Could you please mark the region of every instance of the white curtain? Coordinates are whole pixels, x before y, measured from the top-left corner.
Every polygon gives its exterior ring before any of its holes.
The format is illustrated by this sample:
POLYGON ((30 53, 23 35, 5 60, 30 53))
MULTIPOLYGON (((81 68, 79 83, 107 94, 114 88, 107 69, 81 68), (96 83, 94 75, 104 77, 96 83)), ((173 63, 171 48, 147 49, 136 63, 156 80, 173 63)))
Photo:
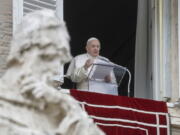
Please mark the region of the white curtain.
POLYGON ((150 58, 151 52, 151 46, 149 46, 149 45, 151 41, 149 40, 150 38, 149 19, 149 0, 138 0, 138 11, 137 20, 136 39, 135 58, 135 78, 134 82, 135 82, 134 88, 135 97, 146 98, 152 98, 152 92, 153 94, 151 87, 151 65, 151 56, 150 58))

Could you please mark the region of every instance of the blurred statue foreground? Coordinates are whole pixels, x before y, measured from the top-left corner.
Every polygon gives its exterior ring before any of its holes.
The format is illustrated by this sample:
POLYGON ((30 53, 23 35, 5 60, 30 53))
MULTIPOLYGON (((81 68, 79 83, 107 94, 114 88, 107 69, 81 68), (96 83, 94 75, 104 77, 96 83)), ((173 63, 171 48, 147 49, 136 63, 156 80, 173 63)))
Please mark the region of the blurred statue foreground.
POLYGON ((64 23, 57 20, 53 11, 47 10, 42 10, 30 14, 26 16, 18 27, 14 36, 11 47, 10 54, 8 58, 8 69, 4 76, 0 79, 0 135, 103 135, 102 131, 100 131, 86 113, 82 111, 80 107, 71 96, 61 93, 54 88, 53 76, 57 75, 57 69, 61 67, 71 59, 69 44, 69 37, 64 23))

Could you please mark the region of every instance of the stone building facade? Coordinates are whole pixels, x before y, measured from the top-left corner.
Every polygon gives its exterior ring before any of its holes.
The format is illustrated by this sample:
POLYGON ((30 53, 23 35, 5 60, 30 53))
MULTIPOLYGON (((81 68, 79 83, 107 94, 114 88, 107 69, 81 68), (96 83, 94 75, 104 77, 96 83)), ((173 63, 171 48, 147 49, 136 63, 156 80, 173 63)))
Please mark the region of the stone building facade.
MULTIPOLYGON (((138 93, 134 94, 138 97, 142 97, 146 99, 146 95, 152 95, 152 97, 147 97, 148 98, 167 101, 171 118, 172 135, 179 135, 180 131, 180 67, 180 29, 179 25, 180 23, 180 2, 177 0, 139 0, 139 2, 145 2, 144 8, 147 9, 146 12, 147 17, 145 19, 145 24, 147 28, 145 30, 149 32, 143 35, 148 40, 141 42, 137 43, 138 39, 135 44, 147 44, 150 46, 147 46, 149 56, 144 60, 148 60, 147 64, 150 65, 145 71, 144 78, 142 75, 141 79, 135 77, 135 91, 141 89, 138 93), (147 84, 143 86, 139 84, 147 84), (144 95, 139 95, 144 92, 144 95), (136 82, 137 79, 140 82, 136 82)), ((1 77, 6 69, 6 60, 9 50, 10 44, 15 26, 21 19, 23 16, 23 10, 25 14, 26 13, 39 8, 44 4, 46 8, 48 7, 57 11, 57 14, 62 20, 63 16, 63 0, 41 0, 41 3, 33 8, 33 6, 39 3, 34 3, 30 0, 1 0, 0 7, 0 75, 1 77), (31 6, 27 6, 29 1, 33 3, 28 4, 31 6)), ((145 63, 135 63, 141 68, 135 67, 136 69, 140 69, 142 73, 142 68, 145 63)), ((142 47, 138 52, 143 52, 142 47)), ((140 75, 137 70, 134 73, 140 75)), ((143 27, 142 22, 140 27, 143 27)), ((145 39, 140 36, 140 39, 145 39)), ((144 57, 145 54, 141 56, 144 57)))

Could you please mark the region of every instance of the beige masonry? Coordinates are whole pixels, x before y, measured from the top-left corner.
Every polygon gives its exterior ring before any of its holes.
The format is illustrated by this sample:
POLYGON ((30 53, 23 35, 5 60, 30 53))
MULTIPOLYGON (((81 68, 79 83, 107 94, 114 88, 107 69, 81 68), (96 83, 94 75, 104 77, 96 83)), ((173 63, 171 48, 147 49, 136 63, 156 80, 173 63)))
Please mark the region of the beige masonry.
MULTIPOLYGON (((3 75, 6 70, 6 64, 5 66, 7 56, 9 52, 10 44, 11 38, 12 40, 13 22, 13 4, 12 6, 13 0, 1 0, 0 5, 0 77, 3 75)), ((179 58, 178 53, 178 27, 177 17, 178 13, 178 1, 180 0, 169 0, 171 4, 170 11, 171 9, 171 13, 170 15, 172 20, 171 21, 171 32, 170 30, 171 36, 171 51, 170 49, 171 58, 170 65, 169 65, 171 72, 170 76, 171 78, 171 93, 171 102, 175 103, 178 99, 179 89, 179 85, 178 81, 179 75, 178 76, 179 71, 178 62, 179 58)), ((171 117, 172 129, 172 135, 179 135, 180 131, 180 106, 175 106, 177 107, 170 107, 169 109, 171 117)), ((153 3, 162 2, 168 1, 166 0, 148 0, 153 3)), ((156 7, 152 7, 153 10, 156 7)), ((153 39, 151 42, 155 42, 153 39)), ((152 26, 153 24, 155 22, 152 22, 152 26)), ((156 38, 158 38, 157 35, 156 38)), ((158 19, 160 18, 155 18, 158 19)))
POLYGON ((9 52, 10 42, 12 38, 12 0, 1 0, 0 7, 0 76, 2 76, 6 69, 6 59, 9 52))

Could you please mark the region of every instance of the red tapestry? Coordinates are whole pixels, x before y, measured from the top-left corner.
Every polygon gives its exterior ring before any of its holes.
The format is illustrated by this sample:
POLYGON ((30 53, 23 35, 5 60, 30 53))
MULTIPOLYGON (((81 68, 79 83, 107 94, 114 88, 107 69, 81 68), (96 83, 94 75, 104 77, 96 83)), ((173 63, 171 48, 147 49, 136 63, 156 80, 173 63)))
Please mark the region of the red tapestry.
POLYGON ((133 98, 122 96, 115 96, 111 95, 103 94, 88 92, 73 90, 69 91, 73 97, 77 100, 79 101, 79 102, 85 110, 98 126, 108 135, 170 135, 169 122, 169 118, 166 103, 161 101, 157 101, 137 98, 133 98))

